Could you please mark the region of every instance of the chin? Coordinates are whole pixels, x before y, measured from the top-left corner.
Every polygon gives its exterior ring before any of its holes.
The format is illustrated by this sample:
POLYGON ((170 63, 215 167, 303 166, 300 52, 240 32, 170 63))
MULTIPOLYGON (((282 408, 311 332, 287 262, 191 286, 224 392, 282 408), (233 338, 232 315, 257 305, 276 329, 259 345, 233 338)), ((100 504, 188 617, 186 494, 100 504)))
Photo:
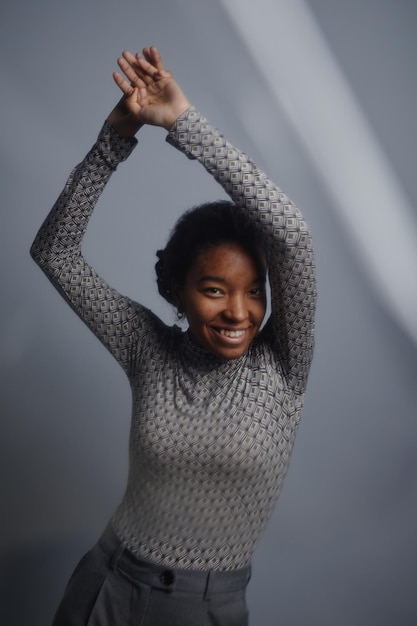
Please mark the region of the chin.
POLYGON ((211 350, 211 352, 217 356, 226 360, 233 360, 238 358, 247 352, 249 346, 247 346, 243 349, 229 349, 211 350))

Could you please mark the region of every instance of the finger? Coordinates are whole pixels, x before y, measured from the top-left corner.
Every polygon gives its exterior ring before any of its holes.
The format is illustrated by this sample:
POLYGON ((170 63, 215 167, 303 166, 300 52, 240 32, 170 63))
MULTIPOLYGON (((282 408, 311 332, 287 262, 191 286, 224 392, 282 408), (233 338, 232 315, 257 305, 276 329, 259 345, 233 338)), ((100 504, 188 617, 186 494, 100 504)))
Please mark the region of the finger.
POLYGON ((117 72, 113 72, 113 78, 118 87, 120 88, 124 95, 128 97, 131 96, 134 91, 134 87, 124 79, 122 75, 117 72))
POLYGON ((154 46, 150 46, 152 47, 147 47, 143 48, 143 57, 153 66, 160 72, 164 70, 162 59, 158 52, 157 48, 154 46))
POLYGON ((117 61, 120 68, 132 85, 139 88, 145 87, 146 83, 144 79, 146 76, 141 69, 137 66, 133 67, 130 61, 129 61, 124 57, 120 57, 117 61))
MULTIPOLYGON (((148 47, 144 47, 146 48, 143 48, 142 53, 144 57, 147 61, 151 62, 150 50, 148 47)), ((140 53, 137 54, 140 56, 140 53)))
POLYGON ((123 51, 122 55, 128 63, 132 65, 134 68, 137 66, 137 62, 135 54, 134 56, 130 51, 124 50, 126 51, 123 51))
MULTIPOLYGON (((126 63, 128 63, 137 75, 139 78, 143 80, 143 71, 139 66, 137 62, 136 56, 134 55, 129 51, 125 50, 122 54, 122 57, 126 63)), ((126 64, 123 66, 127 68, 126 64)))
POLYGON ((143 53, 143 57, 138 54, 136 56, 136 60, 137 64, 141 71, 141 75, 144 81, 149 83, 150 81, 160 79, 160 73, 157 67, 153 64, 151 55, 149 53, 148 49, 144 49, 143 53))
POLYGON ((157 71, 163 72, 164 70, 164 66, 161 55, 160 55, 158 50, 156 46, 151 46, 149 50, 153 65, 159 70, 157 71))
POLYGON ((164 68, 163 60, 158 51, 155 45, 148 48, 143 48, 143 54, 147 61, 153 65, 158 71, 158 77, 155 73, 155 78, 161 77, 164 78, 172 77, 172 73, 164 68))

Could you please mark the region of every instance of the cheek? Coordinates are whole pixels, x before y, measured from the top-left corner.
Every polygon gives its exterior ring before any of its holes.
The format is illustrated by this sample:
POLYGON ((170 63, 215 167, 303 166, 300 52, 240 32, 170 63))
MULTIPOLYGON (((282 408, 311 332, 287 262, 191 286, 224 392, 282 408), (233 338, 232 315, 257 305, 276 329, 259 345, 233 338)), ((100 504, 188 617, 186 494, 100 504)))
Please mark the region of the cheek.
POLYGON ((196 297, 194 298, 189 298, 185 308, 185 313, 188 319, 189 323, 199 324, 203 324, 208 321, 209 321, 215 316, 218 311, 215 302, 208 300, 196 297))
POLYGON ((266 300, 262 300, 257 304, 258 305, 253 307, 253 314, 259 321, 259 323, 261 323, 266 313, 266 300))

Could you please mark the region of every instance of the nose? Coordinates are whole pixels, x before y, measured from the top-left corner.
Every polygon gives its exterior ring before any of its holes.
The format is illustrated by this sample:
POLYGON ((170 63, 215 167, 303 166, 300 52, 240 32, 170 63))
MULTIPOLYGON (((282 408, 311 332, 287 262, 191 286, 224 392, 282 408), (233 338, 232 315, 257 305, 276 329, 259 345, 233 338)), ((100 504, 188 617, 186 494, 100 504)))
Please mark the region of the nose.
POLYGON ((238 323, 244 321, 247 317, 247 309, 244 295, 238 294, 233 294, 228 297, 225 309, 224 308, 223 315, 229 320, 238 323))

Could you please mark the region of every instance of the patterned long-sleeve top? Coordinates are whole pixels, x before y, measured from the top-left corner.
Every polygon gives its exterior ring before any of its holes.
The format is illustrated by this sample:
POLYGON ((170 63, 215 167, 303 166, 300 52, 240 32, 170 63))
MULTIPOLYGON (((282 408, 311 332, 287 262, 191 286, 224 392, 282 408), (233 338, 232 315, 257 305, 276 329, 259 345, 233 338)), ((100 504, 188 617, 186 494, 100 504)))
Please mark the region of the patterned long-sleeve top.
POLYGON ((270 243, 269 278, 271 289, 271 315, 245 354, 234 360, 221 359, 194 343, 180 327, 167 325, 148 309, 111 288, 86 261, 81 251, 81 242, 95 204, 117 165, 129 156, 137 140, 123 140, 107 122, 87 157, 73 170, 61 194, 35 239, 30 253, 62 295, 119 362, 130 379, 133 399, 127 490, 112 518, 113 529, 135 555, 174 567, 227 570, 246 566, 275 505, 288 466, 301 412, 313 350, 316 290, 314 262, 310 232, 299 210, 246 155, 235 148, 192 107, 181 115, 168 134, 167 141, 203 166, 219 182, 237 206, 261 226, 270 243))

